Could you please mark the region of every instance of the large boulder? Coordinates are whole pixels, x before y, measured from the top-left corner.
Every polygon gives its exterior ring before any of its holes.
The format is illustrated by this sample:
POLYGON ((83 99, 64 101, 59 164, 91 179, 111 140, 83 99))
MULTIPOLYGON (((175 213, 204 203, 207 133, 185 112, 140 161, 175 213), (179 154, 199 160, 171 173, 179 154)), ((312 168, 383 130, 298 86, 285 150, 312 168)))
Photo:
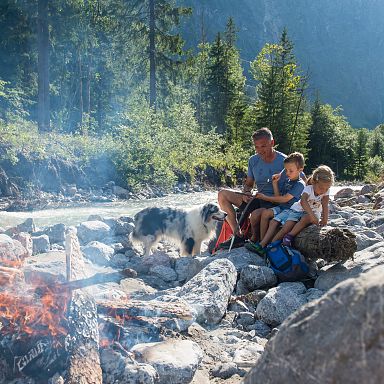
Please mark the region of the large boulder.
POLYGON ((87 244, 92 241, 100 241, 111 235, 110 234, 111 230, 110 226, 105 223, 101 221, 93 220, 95 221, 87 221, 80 224, 77 228, 77 233, 78 237, 82 244, 87 244))
POLYGON ((184 285, 178 293, 178 296, 182 298, 192 306, 197 312, 197 322, 204 324, 214 324, 219 323, 225 313, 237 279, 237 274, 236 269, 232 262, 226 259, 220 259, 212 262, 184 285))
POLYGON ((300 384, 335 383, 361 383, 372 384, 382 382, 384 375, 384 283, 383 279, 384 271, 384 266, 379 266, 355 279, 349 279, 339 284, 318 300, 313 301, 296 312, 282 324, 278 333, 269 342, 262 357, 257 360, 256 364, 244 380, 244 384, 250 384, 261 383, 265 384, 294 383, 300 384))

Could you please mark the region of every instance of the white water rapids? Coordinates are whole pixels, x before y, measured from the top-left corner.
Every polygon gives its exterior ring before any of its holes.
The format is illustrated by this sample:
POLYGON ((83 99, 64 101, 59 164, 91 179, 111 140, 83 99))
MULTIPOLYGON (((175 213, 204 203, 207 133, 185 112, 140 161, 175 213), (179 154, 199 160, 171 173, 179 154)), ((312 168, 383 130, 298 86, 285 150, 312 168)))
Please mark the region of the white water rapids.
MULTIPOLYGON (((208 202, 217 202, 217 192, 195 192, 197 193, 179 194, 171 194, 167 196, 159 198, 142 200, 130 200, 107 203, 93 203, 76 207, 40 210, 24 212, 0 212, 0 227, 6 228, 15 226, 23 222, 28 218, 33 218, 37 227, 43 227, 55 224, 62 223, 66 225, 75 225, 87 220, 90 215, 96 214, 105 217, 134 216, 134 214, 146 207, 151 206, 174 206, 187 208, 208 202)), ((335 186, 331 188, 331 199, 337 191, 346 186, 335 186)), ((360 189, 362 186, 352 186, 353 189, 360 189)))

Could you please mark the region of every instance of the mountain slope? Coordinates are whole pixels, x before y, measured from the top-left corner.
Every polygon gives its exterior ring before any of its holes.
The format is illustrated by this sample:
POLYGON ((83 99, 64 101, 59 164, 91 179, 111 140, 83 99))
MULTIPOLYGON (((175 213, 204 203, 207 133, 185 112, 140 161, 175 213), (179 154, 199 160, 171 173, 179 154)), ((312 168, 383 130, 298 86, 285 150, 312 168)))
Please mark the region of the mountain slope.
POLYGON ((187 46, 195 46, 201 39, 202 24, 208 40, 212 40, 218 31, 223 31, 228 17, 232 15, 239 30, 238 43, 246 70, 248 61, 253 60, 265 43, 277 41, 284 26, 288 28, 288 33, 295 46, 295 53, 302 68, 310 74, 310 92, 312 97, 318 91, 322 101, 335 106, 342 105, 345 114, 352 125, 356 127, 373 127, 384 121, 384 23, 384 1, 378 0, 224 0, 202 1, 198 0, 183 0, 178 3, 193 7, 193 16, 184 22, 183 35, 187 42, 187 46))

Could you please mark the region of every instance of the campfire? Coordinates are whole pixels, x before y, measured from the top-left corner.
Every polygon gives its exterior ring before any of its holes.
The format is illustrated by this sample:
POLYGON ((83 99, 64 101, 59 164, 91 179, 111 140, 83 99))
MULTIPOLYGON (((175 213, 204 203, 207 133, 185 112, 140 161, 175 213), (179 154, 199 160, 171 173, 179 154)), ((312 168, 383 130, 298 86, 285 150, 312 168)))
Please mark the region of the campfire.
POLYGON ((20 377, 31 377, 37 382, 45 382, 56 373, 65 374, 67 383, 78 383, 81 377, 91 369, 94 377, 91 382, 102 383, 98 352, 99 346, 113 346, 125 354, 130 345, 123 345, 119 343, 126 322, 135 321, 139 330, 141 321, 128 315, 122 315, 113 309, 104 314, 101 323, 103 335, 99 344, 99 328, 96 302, 82 288, 98 283, 121 280, 126 277, 134 277, 136 272, 128 269, 121 272, 101 273, 88 278, 83 276, 84 266, 76 234, 69 232, 66 246, 67 264, 67 281, 53 280, 49 281, 39 280, 25 281, 23 273, 17 268, 21 264, 3 263, 0 258, 0 279, 2 289, 0 293, 0 383, 20 377))

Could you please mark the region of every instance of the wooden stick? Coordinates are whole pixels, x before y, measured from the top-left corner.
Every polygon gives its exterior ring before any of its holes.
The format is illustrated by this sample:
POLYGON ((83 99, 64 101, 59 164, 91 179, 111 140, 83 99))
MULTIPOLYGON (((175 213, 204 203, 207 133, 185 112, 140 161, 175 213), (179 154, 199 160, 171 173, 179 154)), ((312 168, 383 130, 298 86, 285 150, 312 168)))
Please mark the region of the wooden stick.
POLYGON ((62 289, 74 290, 79 289, 98 284, 109 282, 119 282, 123 279, 131 277, 136 277, 137 275, 136 271, 128 268, 121 271, 108 273, 97 273, 91 277, 77 280, 68 281, 57 285, 55 289, 61 290, 62 289))

